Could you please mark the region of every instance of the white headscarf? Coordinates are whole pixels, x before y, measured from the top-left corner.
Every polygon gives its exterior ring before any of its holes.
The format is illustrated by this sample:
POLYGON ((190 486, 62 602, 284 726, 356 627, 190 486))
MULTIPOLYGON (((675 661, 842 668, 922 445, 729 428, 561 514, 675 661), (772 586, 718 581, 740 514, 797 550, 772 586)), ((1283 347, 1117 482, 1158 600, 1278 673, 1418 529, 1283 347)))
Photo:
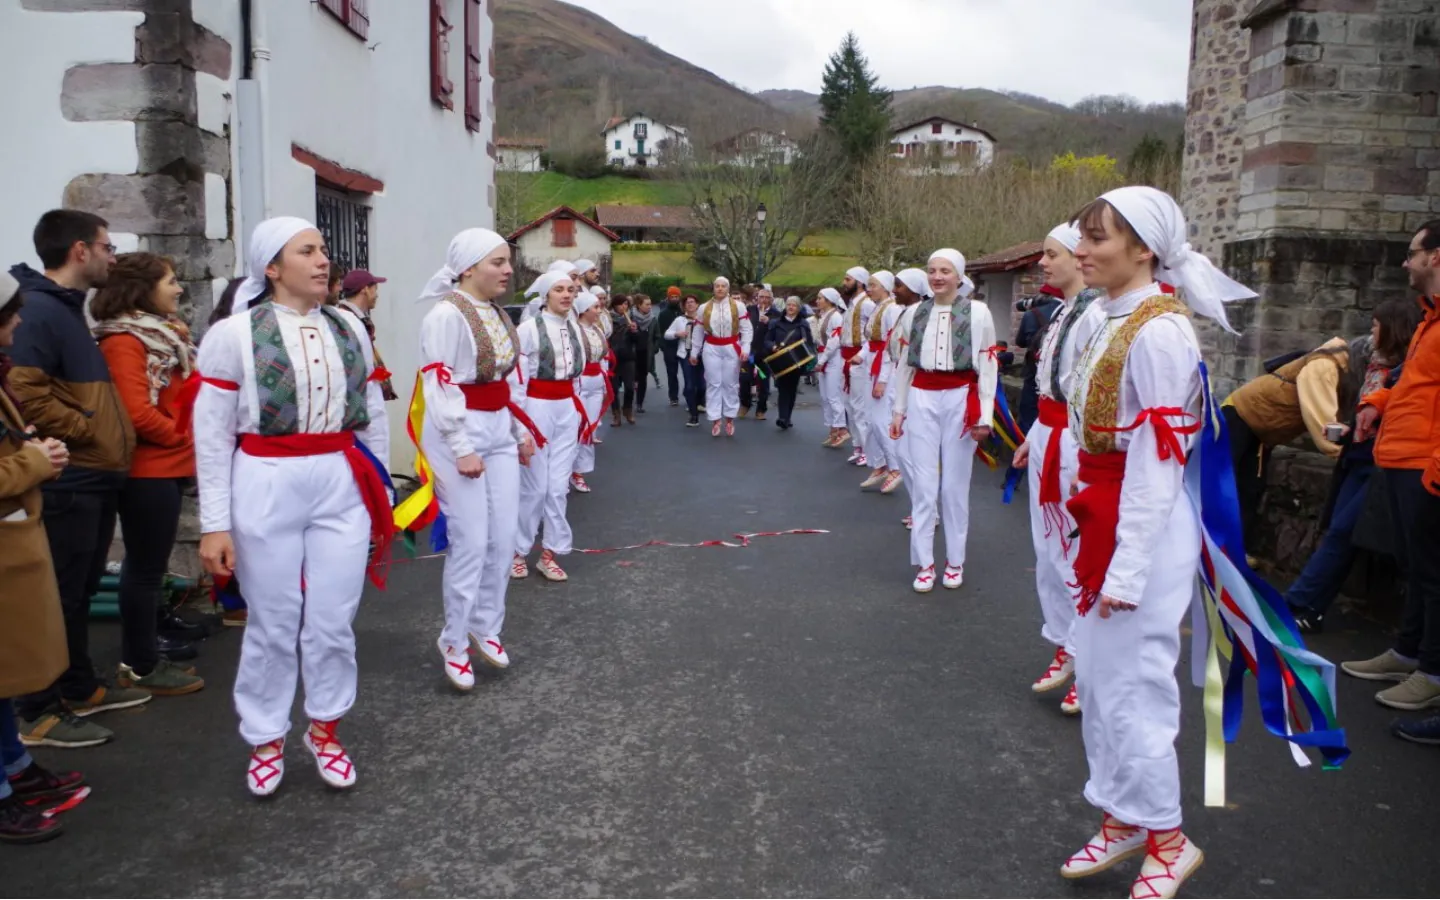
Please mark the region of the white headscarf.
POLYGON ((547 272, 563 272, 570 275, 576 271, 575 264, 567 260, 556 260, 547 268, 547 272))
POLYGON ((497 232, 481 228, 471 228, 458 233, 449 244, 445 263, 427 283, 416 302, 441 298, 453 290, 462 273, 484 260, 488 255, 506 242, 497 232))
POLYGON ((573 310, 577 316, 582 315, 596 305, 599 301, 599 297, 594 292, 581 292, 574 301, 573 310))
POLYGON ((903 283, 914 293, 923 300, 932 296, 927 274, 918 268, 907 268, 898 273, 896 278, 903 283))
POLYGON ((1073 254, 1077 248, 1082 236, 1078 227, 1072 222, 1067 222, 1054 227, 1047 237, 1055 239, 1073 254))
POLYGON ((1186 239, 1187 226, 1179 205, 1167 194, 1151 187, 1131 186, 1108 192, 1100 198, 1110 204, 1131 226, 1142 241, 1156 256, 1164 280, 1176 286, 1180 296, 1194 312, 1214 320, 1227 330, 1239 334, 1230 325, 1224 309, 1224 303, 1256 298, 1256 293, 1225 275, 1206 257, 1195 251, 1186 239))
POLYGON ((609 293, 607 289, 598 284, 590 287, 588 292, 596 297, 608 297, 609 293))
POLYGON ((966 274, 966 260, 963 254, 952 248, 943 248, 932 253, 930 261, 940 258, 950 262, 960 277, 960 281, 957 294, 959 298, 968 298, 975 292, 975 286, 972 280, 966 274))
POLYGON ((868 284, 870 273, 863 267, 856 266, 846 271, 846 275, 859 283, 862 287, 868 284))
POLYGON ((253 301, 263 293, 267 285, 266 268, 283 250, 290 240, 303 231, 316 229, 315 225, 308 221, 297 217, 278 217, 263 221, 254 229, 246 249, 246 278, 237 291, 233 302, 232 314, 238 314, 246 310, 253 301))
POLYGON ((825 298, 834 306, 842 312, 846 311, 848 307, 842 295, 835 288, 827 287, 819 291, 819 296, 825 298))
POLYGON ((574 274, 579 275, 583 275, 589 271, 597 268, 596 262, 586 259, 581 259, 574 262, 574 274))
POLYGON ((572 281, 571 276, 567 273, 556 271, 543 274, 526 290, 525 296, 538 295, 543 307, 548 297, 549 292, 557 285, 572 281))
POLYGON ((870 277, 878 281, 887 293, 893 294, 895 281, 895 275, 887 270, 882 270, 872 274, 870 277))

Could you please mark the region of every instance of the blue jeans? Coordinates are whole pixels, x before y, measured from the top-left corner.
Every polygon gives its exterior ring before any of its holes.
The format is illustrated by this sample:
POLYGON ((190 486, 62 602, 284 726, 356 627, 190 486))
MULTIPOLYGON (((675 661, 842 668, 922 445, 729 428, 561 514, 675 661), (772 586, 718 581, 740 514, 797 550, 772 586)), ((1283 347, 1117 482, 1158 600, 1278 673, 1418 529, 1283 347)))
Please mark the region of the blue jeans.
POLYGON ((1355 554, 1351 541, 1353 532, 1365 506, 1368 486, 1376 467, 1371 463, 1359 463, 1345 473, 1338 490, 1329 526, 1302 572, 1290 587, 1286 599, 1293 606, 1323 614, 1335 599, 1346 578, 1355 554))
POLYGON ((700 367, 689 362, 688 358, 680 360, 683 373, 684 385, 684 399, 690 416, 698 416, 698 401, 701 384, 700 367))
POLYGON ((19 774, 31 765, 33 761, 20 738, 15 710, 10 699, 0 700, 0 760, 6 777, 0 780, 0 800, 8 798, 12 792, 8 776, 19 774))

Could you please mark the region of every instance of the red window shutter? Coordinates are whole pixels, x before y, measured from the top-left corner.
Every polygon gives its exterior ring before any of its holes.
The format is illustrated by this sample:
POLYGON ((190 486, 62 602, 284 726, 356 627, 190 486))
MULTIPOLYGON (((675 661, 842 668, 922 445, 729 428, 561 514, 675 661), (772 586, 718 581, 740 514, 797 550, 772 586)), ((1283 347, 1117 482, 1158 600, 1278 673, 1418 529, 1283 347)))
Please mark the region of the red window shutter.
POLYGON ((481 95, 480 86, 482 65, 480 39, 481 0, 466 0, 464 21, 465 35, 465 116, 467 129, 473 132, 479 132, 481 124, 481 95))
POLYGON ((575 220, 558 218, 553 220, 553 246, 560 247, 575 247, 575 220))
POLYGON ((448 76, 448 52, 449 44, 448 35, 452 28, 445 12, 445 0, 431 0, 431 75, 432 97, 437 104, 446 109, 453 110, 454 106, 453 94, 454 87, 448 76))
POLYGON ((348 13, 347 26, 358 36, 363 39, 367 39, 369 27, 368 8, 368 0, 348 0, 348 13))

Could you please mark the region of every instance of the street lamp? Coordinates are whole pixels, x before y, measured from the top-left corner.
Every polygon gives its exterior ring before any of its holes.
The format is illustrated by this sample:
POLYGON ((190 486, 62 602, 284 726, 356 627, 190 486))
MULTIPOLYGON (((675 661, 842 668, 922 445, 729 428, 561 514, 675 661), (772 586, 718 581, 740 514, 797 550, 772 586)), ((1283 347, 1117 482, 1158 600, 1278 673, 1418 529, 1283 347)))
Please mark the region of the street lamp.
POLYGON ((762 201, 758 206, 756 213, 756 220, 762 227, 767 217, 767 209, 764 203, 762 201))
POLYGON ((755 281, 762 282, 765 275, 764 266, 764 226, 768 213, 764 203, 760 202, 756 210, 757 234, 756 269, 755 281))

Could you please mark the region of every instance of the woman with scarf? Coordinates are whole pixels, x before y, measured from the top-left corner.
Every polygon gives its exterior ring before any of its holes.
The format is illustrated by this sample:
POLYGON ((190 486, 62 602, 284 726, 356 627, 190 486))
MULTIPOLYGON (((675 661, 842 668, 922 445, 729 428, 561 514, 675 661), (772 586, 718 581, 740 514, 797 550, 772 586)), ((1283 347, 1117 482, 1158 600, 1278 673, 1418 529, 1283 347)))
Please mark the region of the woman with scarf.
POLYGON ((898 458, 893 449, 899 443, 889 440, 888 425, 892 408, 891 386, 894 370, 887 346, 903 309, 894 299, 895 275, 883 270, 871 275, 866 286, 867 298, 876 305, 864 330, 865 343, 854 370, 864 376, 866 434, 864 444, 872 449, 866 459, 871 468, 870 476, 860 484, 863 491, 878 486, 885 495, 891 493, 901 485, 902 477, 898 458))
MULTIPOLYGON (((897 273, 894 285, 895 302, 899 308, 895 325, 890 329, 886 352, 889 363, 889 376, 887 381, 885 417, 887 424, 893 411, 896 388, 895 373, 903 356, 908 352, 908 340, 897 326, 905 310, 931 297, 927 273, 917 268, 909 268, 897 273)), ((902 484, 912 478, 912 465, 908 455, 907 442, 892 435, 887 426, 885 438, 889 443, 889 453, 898 463, 902 484)), ((913 515, 908 514, 901 520, 907 529, 913 527, 913 515)))
POLYGON ((687 427, 698 427, 699 423, 698 403, 700 386, 700 377, 697 366, 692 361, 691 337, 696 325, 695 319, 698 311, 698 300, 692 296, 687 296, 682 303, 682 314, 672 321, 665 333, 665 338, 676 342, 679 364, 683 378, 683 395, 688 414, 687 427))
POLYGON ((843 386, 843 362, 840 358, 840 340, 843 316, 846 310, 846 301, 835 288, 823 288, 817 297, 817 372, 825 424, 830 434, 821 445, 836 450, 851 436, 846 426, 845 397, 843 386))
POLYGON ((1062 303, 1035 340, 1038 416, 1015 455, 1013 466, 1027 470, 1032 543, 1036 556, 1036 587, 1043 617, 1042 637, 1056 649, 1051 663, 1031 687, 1035 693, 1050 692, 1071 684, 1061 703, 1062 712, 1072 716, 1080 712, 1077 690, 1071 680, 1074 670, 1074 649, 1071 633, 1077 615, 1071 587, 1074 522, 1064 510, 1064 490, 1074 479, 1078 463, 1078 449, 1069 434, 1066 399, 1078 352, 1104 320, 1103 308, 1094 302, 1098 292, 1086 290, 1083 275, 1074 253, 1082 237, 1078 228, 1069 222, 1054 228, 1043 242, 1041 264, 1048 287, 1060 295, 1062 303))
POLYGON ((122 650, 117 681, 121 686, 142 688, 157 696, 183 695, 201 690, 205 682, 189 669, 159 655, 157 626, 170 559, 177 535, 183 492, 195 474, 195 450, 192 432, 181 423, 182 393, 194 370, 194 349, 186 326, 177 314, 183 292, 171 261, 147 252, 119 255, 107 283, 89 304, 95 333, 119 395, 135 427, 137 441, 130 471, 120 497, 118 512, 125 552, 119 587, 122 650))
POLYGON ((519 523, 511 569, 512 578, 528 577, 527 557, 543 530, 542 553, 536 567, 544 578, 560 583, 569 579, 555 558, 572 552, 572 533, 567 518, 568 492, 582 435, 591 428, 577 389, 586 364, 586 353, 579 325, 571 313, 579 288, 568 276, 553 272, 541 277, 533 288, 546 302, 540 314, 520 325, 518 332, 521 360, 520 371, 526 392, 522 406, 545 440, 521 475, 519 523))
POLYGON ((193 412, 202 533, 200 557, 208 573, 219 579, 238 575, 250 608, 234 690, 241 734, 251 746, 246 786, 257 796, 273 794, 284 776, 284 749, 298 677, 303 676, 306 712, 312 722, 302 738, 324 781, 335 789, 353 786, 357 772, 336 731, 355 701, 358 680, 353 625, 367 573, 381 586, 394 528, 389 489, 377 460, 377 432, 386 430, 383 404, 367 408, 367 387, 374 374, 374 361, 363 325, 346 311, 323 306, 329 265, 323 238, 312 223, 288 216, 260 223, 246 246, 247 281, 236 294, 233 314, 210 328, 201 346, 197 367, 201 380, 193 412))
POLYGON ((632 316, 631 298, 626 295, 617 295, 613 298, 609 318, 611 325, 608 341, 613 370, 611 374, 612 392, 611 403, 612 423, 613 427, 620 427, 622 413, 626 422, 635 425, 634 409, 639 351, 639 328, 632 316))
POLYGON ((581 292, 576 298, 573 308, 579 323, 585 352, 585 363, 581 378, 579 391, 587 422, 586 433, 582 435, 576 457, 575 470, 571 480, 571 487, 582 494, 592 492, 584 476, 594 471, 596 458, 594 432, 602 417, 611 391, 608 369, 610 362, 609 347, 598 323, 601 316, 607 314, 600 308, 598 297, 592 292, 581 292))
POLYGON ((634 339, 636 354, 636 381, 634 410, 638 414, 645 414, 644 404, 647 393, 647 382, 653 371, 653 359, 656 343, 655 339, 656 317, 653 307, 653 301, 648 295, 638 294, 631 297, 630 319, 635 324, 634 339))
POLYGON ((446 519, 449 546, 442 577, 445 623, 437 643, 446 675, 455 689, 469 692, 475 685, 472 656, 497 669, 507 668, 511 660, 501 640, 509 578, 506 558, 515 544, 519 507, 521 467, 529 464, 537 443, 512 392, 511 376, 520 361, 518 331, 497 301, 507 293, 513 270, 508 243, 492 230, 475 228, 460 232, 449 244, 445 263, 424 288, 418 302, 437 301, 421 321, 419 378, 425 413, 420 442, 421 456, 433 475, 435 501, 446 519))
MULTIPOLYGON (((801 300, 797 297, 790 297, 784 307, 783 315, 770 318, 763 346, 763 356, 767 358, 781 349, 799 341, 803 343, 807 354, 813 353, 814 343, 809 325, 801 315, 801 300)), ((791 419, 800 381, 803 375, 802 367, 796 367, 775 376, 778 393, 779 416, 776 424, 782 431, 794 427, 791 419)))
POLYGON ((705 411, 712 424, 712 437, 719 437, 723 426, 726 436, 734 437, 734 421, 739 411, 739 385, 742 347, 748 347, 754 338, 752 324, 742 305, 730 295, 730 282, 722 276, 714 281, 714 298, 699 308, 691 338, 691 363, 703 363, 706 391, 705 411))
POLYGON ((936 250, 928 262, 928 282, 934 297, 907 309, 896 327, 908 343, 895 371, 896 389, 890 433, 894 439, 905 438, 912 467, 910 490, 912 498, 911 563, 919 568, 912 588, 926 594, 935 588, 934 541, 938 512, 944 523, 947 563, 943 576, 943 587, 956 590, 962 586, 969 522, 969 493, 977 442, 989 438, 999 371, 994 352, 995 328, 989 308, 969 298, 974 286, 965 275, 965 257, 955 249, 936 250))

